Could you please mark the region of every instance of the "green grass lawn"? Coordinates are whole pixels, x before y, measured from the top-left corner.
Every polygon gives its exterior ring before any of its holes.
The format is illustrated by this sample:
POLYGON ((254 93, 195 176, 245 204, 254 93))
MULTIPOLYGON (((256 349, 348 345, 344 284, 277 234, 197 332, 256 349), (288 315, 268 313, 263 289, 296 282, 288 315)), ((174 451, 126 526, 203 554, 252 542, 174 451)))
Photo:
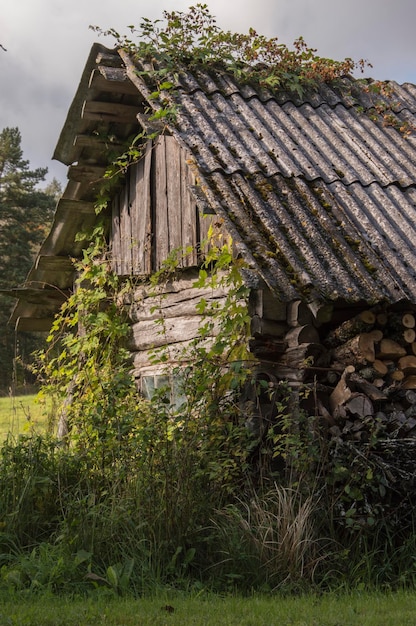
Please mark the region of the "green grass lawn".
POLYGON ((9 433, 15 436, 23 433, 38 432, 42 433, 45 432, 47 421, 47 406, 38 402, 35 395, 23 395, 14 397, 0 397, 0 441, 3 441, 9 433))
POLYGON ((102 626, 251 626, 416 626, 416 592, 382 593, 329 594, 321 596, 281 597, 254 596, 250 598, 234 597, 168 595, 153 599, 147 598, 135 600, 100 597, 88 600, 33 597, 29 600, 7 599, 0 604, 0 624, 12 626, 102 626))

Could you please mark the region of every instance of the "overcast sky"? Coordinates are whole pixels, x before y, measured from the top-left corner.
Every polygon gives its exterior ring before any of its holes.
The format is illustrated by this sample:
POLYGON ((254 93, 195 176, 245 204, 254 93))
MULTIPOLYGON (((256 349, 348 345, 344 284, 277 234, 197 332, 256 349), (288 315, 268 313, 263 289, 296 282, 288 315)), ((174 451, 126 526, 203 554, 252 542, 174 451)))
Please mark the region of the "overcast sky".
MULTIPOLYGON (((163 10, 185 10, 198 1, 184 0, 71 0, 1 0, 0 17, 0 43, 7 51, 0 50, 0 128, 18 126, 22 134, 24 155, 30 161, 31 167, 49 167, 48 181, 54 176, 64 183, 67 168, 51 159, 58 137, 77 86, 92 43, 97 40, 97 35, 88 28, 91 24, 106 28, 113 27, 122 32, 127 32, 127 25, 140 23, 142 17, 153 19, 162 17, 163 10)), ((250 26, 266 36, 278 36, 281 42, 290 45, 301 34, 309 46, 317 48, 320 55, 336 59, 348 57, 369 59, 374 67, 365 73, 379 79, 391 79, 400 82, 416 82, 416 38, 414 34, 416 19, 416 0, 211 0, 207 3, 220 28, 246 33, 250 26)), ((113 39, 100 37, 98 41, 110 47, 114 45, 113 39)))

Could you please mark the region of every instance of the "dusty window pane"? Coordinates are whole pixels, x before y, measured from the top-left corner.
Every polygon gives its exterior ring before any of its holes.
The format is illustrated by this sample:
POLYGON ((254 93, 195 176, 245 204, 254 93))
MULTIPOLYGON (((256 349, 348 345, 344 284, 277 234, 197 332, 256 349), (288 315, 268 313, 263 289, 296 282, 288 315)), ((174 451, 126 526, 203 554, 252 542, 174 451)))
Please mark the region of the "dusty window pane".
POLYGON ((150 400, 153 397, 155 388, 155 377, 153 376, 145 376, 143 377, 142 378, 141 385, 141 389, 142 393, 145 398, 150 400))

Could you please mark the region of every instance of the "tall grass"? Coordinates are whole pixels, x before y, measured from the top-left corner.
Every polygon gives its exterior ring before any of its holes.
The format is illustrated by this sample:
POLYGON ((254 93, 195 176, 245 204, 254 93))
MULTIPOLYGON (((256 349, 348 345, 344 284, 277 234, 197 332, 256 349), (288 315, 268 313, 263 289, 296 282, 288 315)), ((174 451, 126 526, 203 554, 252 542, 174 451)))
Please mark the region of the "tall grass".
POLYGON ((75 444, 69 447, 50 437, 32 434, 6 439, 0 449, 0 590, 21 593, 43 590, 55 593, 89 593, 99 587, 114 595, 151 593, 165 586, 181 589, 209 588, 219 591, 298 591, 414 585, 416 578, 416 533, 404 535, 399 548, 396 541, 386 542, 384 529, 378 526, 371 535, 358 531, 345 537, 333 530, 328 522, 331 503, 301 481, 295 487, 276 483, 263 494, 250 490, 224 494, 204 467, 197 450, 181 437, 186 444, 183 448, 169 436, 164 440, 154 416, 149 416, 153 421, 146 422, 147 448, 142 438, 143 430, 133 433, 111 458, 111 466, 101 466, 102 454, 95 458, 91 451, 75 444))
POLYGON ((268 492, 261 496, 253 492, 249 498, 228 506, 216 515, 214 524, 219 534, 219 543, 222 549, 221 569, 228 571, 228 576, 232 576, 232 572, 252 581, 252 585, 261 584, 271 588, 304 586, 313 582, 315 570, 320 560, 320 544, 317 523, 316 509, 319 502, 314 494, 304 496, 299 489, 275 484, 268 492))

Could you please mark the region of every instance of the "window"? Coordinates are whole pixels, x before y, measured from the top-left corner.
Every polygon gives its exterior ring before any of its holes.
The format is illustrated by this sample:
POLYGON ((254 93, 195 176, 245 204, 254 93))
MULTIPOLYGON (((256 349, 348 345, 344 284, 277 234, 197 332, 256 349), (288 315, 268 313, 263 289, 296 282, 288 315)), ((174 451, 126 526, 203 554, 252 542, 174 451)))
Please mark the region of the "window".
POLYGON ((141 394, 147 399, 151 400, 157 391, 162 395, 162 399, 171 405, 172 409, 177 410, 186 402, 186 396, 183 391, 182 384, 182 377, 178 371, 174 371, 176 372, 169 374, 165 372, 150 372, 142 374, 141 379, 141 394))

